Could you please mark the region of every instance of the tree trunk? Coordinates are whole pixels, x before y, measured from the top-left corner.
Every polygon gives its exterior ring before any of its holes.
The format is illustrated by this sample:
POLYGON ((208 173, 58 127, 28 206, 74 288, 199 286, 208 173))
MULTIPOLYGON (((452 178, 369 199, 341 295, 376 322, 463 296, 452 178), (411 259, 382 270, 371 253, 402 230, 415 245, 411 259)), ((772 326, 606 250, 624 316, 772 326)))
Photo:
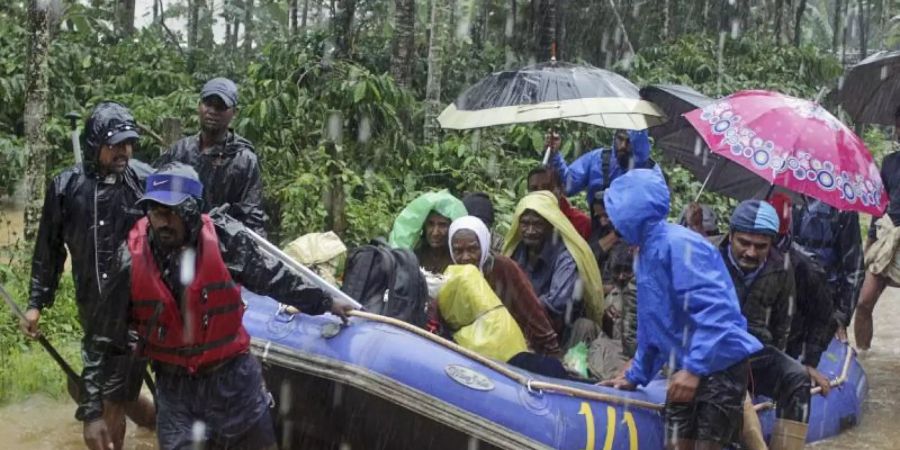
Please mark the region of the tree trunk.
POLYGON ((835 11, 833 16, 832 31, 833 29, 832 46, 832 52, 837 55, 838 46, 841 41, 841 36, 843 35, 843 31, 841 29, 843 23, 842 16, 842 0, 835 0, 835 11))
POLYGON ((774 36, 777 45, 781 43, 782 28, 784 4, 784 0, 776 0, 775 4, 774 19, 774 36))
POLYGON ((254 0, 244 0, 244 10, 245 16, 243 21, 245 30, 244 33, 243 48, 245 56, 248 58, 252 56, 253 48, 253 43, 255 27, 254 20, 254 0))
POLYGON ((868 13, 867 2, 864 0, 858 0, 858 19, 860 60, 864 59, 867 55, 868 47, 868 13))
POLYGON ((663 9, 662 37, 664 41, 667 41, 669 37, 670 15, 670 0, 664 0, 663 9))
POLYGON ((164 145, 160 150, 162 154, 175 143, 183 137, 182 124, 179 118, 166 117, 162 119, 161 128, 161 133, 164 145))
POLYGON ((796 14, 794 33, 794 45, 799 47, 800 45, 802 33, 802 20, 805 13, 806 8, 807 4, 807 0, 800 0, 800 2, 796 14))
POLYGON ((399 85, 409 88, 411 85, 415 56, 415 0, 395 0, 395 14, 394 18, 395 26, 392 47, 391 72, 399 85))
POLYGON ((212 10, 214 0, 196 0, 198 3, 197 11, 198 17, 198 26, 197 47, 201 49, 208 50, 212 49, 214 45, 214 36, 212 26, 214 20, 212 10))
POLYGON ((188 29, 187 38, 189 51, 193 52, 197 46, 199 23, 199 14, 200 0, 188 0, 188 29))
POLYGON ((357 4, 357 0, 340 0, 339 5, 339 11, 336 12, 335 21, 337 40, 337 56, 345 58, 349 58, 352 52, 353 30, 353 21, 355 14, 357 4))
POLYGON ((298 0, 290 0, 289 8, 290 18, 290 31, 292 35, 296 35, 298 28, 298 0))
POLYGON ((152 13, 153 22, 156 23, 158 20, 160 14, 159 13, 159 1, 157 0, 153 0, 152 13))
POLYGON ((36 236, 42 208, 44 189, 46 185, 46 170, 49 147, 44 130, 45 126, 48 121, 48 59, 50 40, 49 2, 38 0, 29 0, 28 5, 27 21, 28 39, 26 53, 25 76, 26 80, 24 122, 26 145, 26 163, 24 181, 26 202, 24 219, 25 223, 25 240, 33 240, 36 236))
POLYGON ((116 7, 116 23, 119 34, 125 36, 129 36, 133 34, 135 29, 134 23, 135 13, 135 0, 117 0, 116 7))
POLYGON ((533 54, 536 61, 548 61, 555 53, 553 47, 556 42, 557 32, 557 15, 556 0, 541 0, 540 5, 539 14, 536 23, 536 34, 535 45, 533 54))
POLYGON ((447 4, 440 0, 432 1, 430 21, 431 36, 429 45, 428 62, 428 71, 426 89, 424 135, 426 143, 436 142, 439 126, 436 119, 440 112, 441 104, 441 86, 443 55, 443 47, 449 31, 447 26, 449 13, 447 4))
POLYGON ((301 20, 301 27, 305 29, 307 27, 309 4, 309 0, 304 0, 303 3, 303 8, 301 20))

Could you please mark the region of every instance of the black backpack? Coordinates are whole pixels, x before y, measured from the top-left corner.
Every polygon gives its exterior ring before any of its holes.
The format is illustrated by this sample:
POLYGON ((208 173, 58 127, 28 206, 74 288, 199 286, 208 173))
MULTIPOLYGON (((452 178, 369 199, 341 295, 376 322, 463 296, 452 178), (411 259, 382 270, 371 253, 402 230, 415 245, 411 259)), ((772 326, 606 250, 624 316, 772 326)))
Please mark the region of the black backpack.
POLYGON ((419 268, 419 261, 411 250, 391 248, 383 241, 373 240, 370 244, 357 247, 349 253, 344 272, 342 290, 363 305, 366 311, 402 320, 423 328, 427 321, 426 307, 428 300, 428 293, 426 281, 419 268))

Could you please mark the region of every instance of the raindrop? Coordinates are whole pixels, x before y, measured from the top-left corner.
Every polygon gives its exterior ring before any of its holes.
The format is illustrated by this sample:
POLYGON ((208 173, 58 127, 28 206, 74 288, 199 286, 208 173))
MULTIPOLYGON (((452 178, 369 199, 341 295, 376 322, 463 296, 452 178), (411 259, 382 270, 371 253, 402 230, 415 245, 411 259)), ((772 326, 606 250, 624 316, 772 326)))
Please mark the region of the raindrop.
POLYGON ((284 416, 288 415, 291 411, 290 412, 291 407, 292 389, 290 382, 287 380, 283 380, 280 387, 280 393, 279 397, 281 400, 279 407, 279 415, 284 416))
POLYGON ((687 349, 689 341, 690 333, 690 328, 689 324, 686 324, 683 329, 682 342, 682 348, 687 349))
POLYGON ((694 156, 696 157, 700 156, 700 154, 702 150, 703 145, 700 137, 698 135, 696 138, 695 136, 694 147, 694 156))
POLYGON ((708 162, 709 153, 708 152, 704 152, 702 156, 702 160, 701 162, 703 167, 707 166, 708 162))
POLYGON ((487 176, 492 179, 496 179, 500 176, 496 153, 491 152, 488 158, 488 162, 487 162, 485 171, 487 176))
POLYGON ((889 74, 889 66, 886 65, 881 67, 880 75, 880 79, 883 80, 887 79, 887 78, 889 74))
POLYGON ((204 448, 204 444, 206 440, 206 426, 204 422, 200 421, 195 421, 192 425, 191 431, 192 447, 193 449, 198 450, 204 448))
POLYGON ((621 29, 619 27, 615 27, 613 31, 613 40, 615 47, 618 47, 621 42, 622 37, 621 33, 621 29))
POLYGON ((334 59, 334 54, 336 49, 335 45, 333 41, 329 39, 324 42, 323 47, 323 55, 321 63, 324 67, 329 67, 333 65, 334 59))
POLYGON ((805 76, 805 64, 802 60, 798 71, 798 76, 801 77, 801 78, 805 76))
POLYGON ((375 174, 373 168, 372 170, 372 166, 368 166, 365 171, 364 173, 364 177, 363 177, 366 184, 366 185, 370 186, 374 184, 375 180, 375 174))
POLYGON ((505 30, 505 37, 508 39, 512 38, 514 33, 514 21, 515 17, 511 14, 507 14, 506 22, 504 32, 505 30))
POLYGON ((740 21, 737 19, 732 19, 731 22, 731 38, 734 39, 738 39, 740 35, 741 32, 740 27, 740 21))
POLYGON ((192 248, 186 248, 181 254, 180 269, 179 280, 182 286, 189 286, 193 281, 195 276, 196 258, 196 251, 192 248))
POLYGON ((673 371, 676 366, 676 352, 675 348, 671 348, 669 354, 669 358, 668 367, 669 371, 673 371))
POLYGON ((580 301, 584 298, 583 295, 584 290, 583 283, 579 276, 575 281, 573 288, 572 294, 572 298, 576 301, 580 301))
POLYGON ((626 51, 619 63, 624 70, 627 71, 629 70, 634 58, 634 56, 630 51, 626 51))
POLYGON ((767 326, 770 322, 771 314, 771 307, 767 307, 766 309, 765 307, 765 322, 764 322, 767 326))
POLYGON ((722 31, 719 35, 718 49, 717 60, 718 67, 717 74, 717 86, 718 92, 722 93, 722 76, 724 71, 723 60, 724 47, 725 43, 726 36, 726 32, 722 31))
POLYGON ((370 140, 371 136, 371 121, 369 117, 364 115, 360 119, 358 129, 358 134, 357 139, 359 143, 366 143, 370 140))
POLYGON ((477 438, 473 436, 469 436, 468 442, 467 445, 467 450, 478 450, 480 447, 480 442, 477 438))
POLYGON ((554 246, 558 245, 560 241, 560 236, 557 230, 555 228, 552 234, 552 242, 554 246))
POLYGON ((838 90, 842 90, 844 83, 845 79, 844 76, 840 76, 838 80, 837 88, 838 90))
POLYGON ((608 29, 605 29, 601 37, 601 52, 606 53, 608 49, 607 49, 609 38, 609 34, 608 29))
POLYGON ((640 11, 641 3, 643 2, 635 2, 633 6, 632 13, 632 17, 635 18, 640 18, 640 11))
POLYGON ((481 131, 480 129, 476 129, 472 134, 471 145, 473 152, 477 153, 480 149, 481 139, 481 131))
POLYGON ((729 6, 734 6, 735 4, 735 0, 728 0, 729 6))
POLYGON ((342 115, 340 111, 331 111, 327 120, 327 135, 330 140, 336 144, 340 144, 342 139, 343 123, 342 115))
POLYGON ((339 450, 351 450, 352 448, 350 444, 350 443, 343 441, 345 442, 341 442, 339 446, 339 450))
POLYGON ((342 383, 335 383, 333 391, 332 404, 332 408, 336 408, 342 405, 343 396, 343 392, 344 388, 342 383))

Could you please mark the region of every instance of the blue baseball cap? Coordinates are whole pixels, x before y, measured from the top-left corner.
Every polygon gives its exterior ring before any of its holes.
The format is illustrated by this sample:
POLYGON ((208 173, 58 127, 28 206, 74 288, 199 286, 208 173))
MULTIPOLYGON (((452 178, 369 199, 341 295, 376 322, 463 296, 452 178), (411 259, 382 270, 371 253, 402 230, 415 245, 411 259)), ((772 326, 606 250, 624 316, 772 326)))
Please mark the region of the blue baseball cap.
POLYGON ((731 231, 776 236, 778 232, 780 222, 776 211, 773 206, 766 202, 759 200, 747 200, 740 203, 736 208, 731 218, 730 225, 731 231))
POLYGON ((198 200, 202 199, 203 186, 194 170, 188 166, 180 164, 174 164, 165 167, 147 177, 144 196, 139 200, 138 205, 147 200, 169 206, 177 206, 192 196, 198 200))

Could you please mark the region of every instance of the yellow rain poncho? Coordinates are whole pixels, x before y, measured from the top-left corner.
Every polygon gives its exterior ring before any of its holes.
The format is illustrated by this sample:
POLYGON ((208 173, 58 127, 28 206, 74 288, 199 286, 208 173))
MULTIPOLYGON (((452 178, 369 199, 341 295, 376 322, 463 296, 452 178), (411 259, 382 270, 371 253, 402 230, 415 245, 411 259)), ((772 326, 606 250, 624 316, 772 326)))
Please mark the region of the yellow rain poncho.
POLYGON ((414 249, 422 235, 422 229, 430 212, 434 211, 452 221, 467 214, 464 204, 446 190, 423 193, 407 205, 396 218, 389 236, 389 242, 392 247, 399 248, 414 249))
POLYGON ((438 305, 441 316, 452 329, 456 330, 453 335, 454 341, 460 345, 484 356, 505 362, 517 354, 528 350, 525 338, 517 323, 493 291, 478 268, 473 265, 450 265, 444 273, 449 278, 438 294, 438 305))
POLYGON ((601 325, 604 311, 604 299, 601 275, 595 258, 586 241, 580 236, 571 223, 559 209, 558 199, 549 191, 536 191, 528 194, 519 202, 515 211, 511 226, 506 236, 503 254, 507 256, 512 255, 520 241, 518 230, 519 219, 524 211, 533 210, 550 223, 563 241, 567 249, 574 259, 582 285, 587 317, 596 323, 601 325))

